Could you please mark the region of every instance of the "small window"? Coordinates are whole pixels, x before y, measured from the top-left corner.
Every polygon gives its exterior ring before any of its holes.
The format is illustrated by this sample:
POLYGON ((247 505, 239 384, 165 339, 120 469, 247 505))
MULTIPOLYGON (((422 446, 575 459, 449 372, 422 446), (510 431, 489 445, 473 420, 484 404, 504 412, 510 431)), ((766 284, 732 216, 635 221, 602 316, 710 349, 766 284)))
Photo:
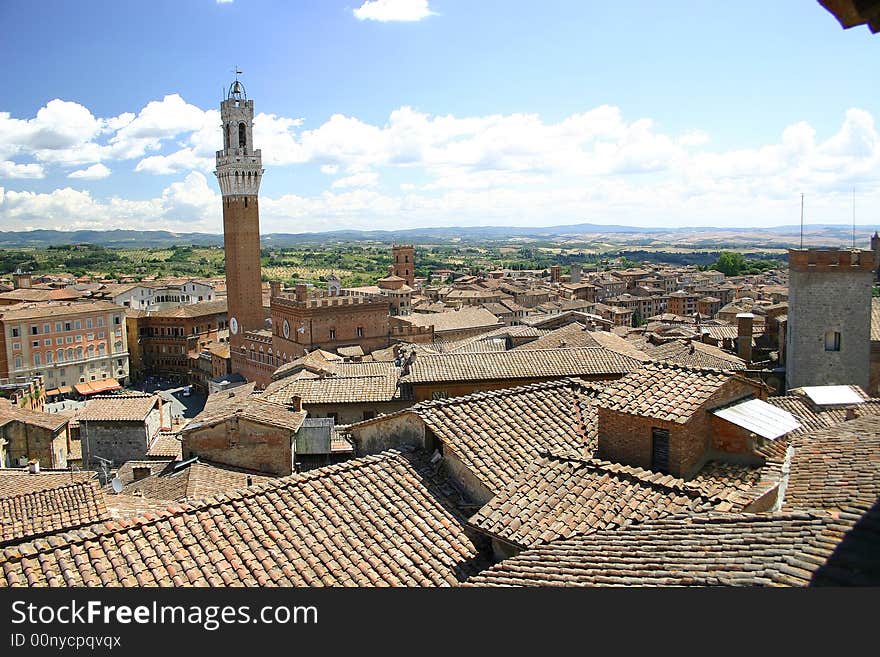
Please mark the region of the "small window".
POLYGON ((31 333, 32 335, 36 335, 39 334, 39 328, 37 325, 33 325, 32 327, 31 325, 31 333))
POLYGON ((841 340, 841 336, 840 332, 834 331, 827 331, 825 334, 825 351, 840 351, 841 340))
POLYGON ((19 328, 12 328, 12 337, 20 337, 20 333, 19 328))
POLYGON ((357 337, 363 337, 364 335, 364 328, 360 326, 358 327, 357 328, 357 337))
POLYGON ((336 332, 334 328, 330 328, 329 331, 329 339, 331 340, 335 340, 336 338, 336 332))

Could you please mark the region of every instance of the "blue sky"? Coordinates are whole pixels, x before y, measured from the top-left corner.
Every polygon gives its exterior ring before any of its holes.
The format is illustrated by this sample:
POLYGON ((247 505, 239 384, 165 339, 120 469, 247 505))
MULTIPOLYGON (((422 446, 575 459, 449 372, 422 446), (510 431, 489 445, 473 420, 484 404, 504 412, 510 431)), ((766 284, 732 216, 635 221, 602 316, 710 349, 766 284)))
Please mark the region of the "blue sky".
POLYGON ((132 1, 0 3, 5 92, 0 100, 0 221, 3 229, 125 227, 220 231, 221 209, 213 168, 213 151, 220 143, 218 104, 237 64, 257 113, 255 136, 266 170, 261 195, 262 232, 453 225, 552 225, 584 221, 638 225, 774 225, 798 222, 801 191, 807 195, 807 221, 848 224, 854 187, 859 223, 872 224, 880 214, 880 140, 876 125, 880 87, 875 80, 880 40, 864 27, 845 30, 818 3, 802 0, 763 2, 646 2, 423 0, 186 0, 132 1))

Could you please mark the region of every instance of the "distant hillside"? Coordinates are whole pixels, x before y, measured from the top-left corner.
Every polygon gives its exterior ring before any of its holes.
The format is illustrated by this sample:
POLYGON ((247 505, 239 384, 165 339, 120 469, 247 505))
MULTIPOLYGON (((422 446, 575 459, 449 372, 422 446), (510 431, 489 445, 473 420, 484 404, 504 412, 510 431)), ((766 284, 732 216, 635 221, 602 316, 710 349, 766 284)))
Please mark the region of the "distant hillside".
MULTIPOLYGON (((444 227, 391 230, 344 230, 314 233, 275 233, 262 235, 263 247, 282 247, 365 241, 384 243, 399 242, 430 243, 455 242, 508 242, 512 239, 606 241, 631 245, 661 245, 720 246, 733 245, 783 248, 797 244, 800 229, 798 225, 761 228, 703 227, 669 228, 624 226, 582 223, 571 225, 544 227, 444 227)), ((130 248, 170 247, 176 245, 219 246, 223 244, 222 235, 202 233, 178 233, 167 231, 97 230, 64 231, 50 230, 0 231, 0 248, 40 248, 70 244, 93 244, 113 248, 130 248)), ((844 246, 851 243, 852 227, 845 225, 812 224, 805 228, 805 245, 844 246)), ((857 247, 868 248, 867 237, 874 232, 875 226, 857 226, 857 247)))

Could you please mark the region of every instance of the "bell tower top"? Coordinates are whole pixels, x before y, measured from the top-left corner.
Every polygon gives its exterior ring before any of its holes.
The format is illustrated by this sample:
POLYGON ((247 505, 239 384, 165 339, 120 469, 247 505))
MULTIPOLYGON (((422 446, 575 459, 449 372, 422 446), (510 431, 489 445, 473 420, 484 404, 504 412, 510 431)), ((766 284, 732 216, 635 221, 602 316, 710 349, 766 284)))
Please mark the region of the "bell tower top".
POLYGON ((216 152, 216 174, 223 196, 257 196, 263 171, 261 163, 261 150, 253 148, 253 100, 248 100, 244 86, 237 76, 242 72, 235 68, 236 77, 227 90, 226 97, 221 103, 221 113, 224 149, 216 152))

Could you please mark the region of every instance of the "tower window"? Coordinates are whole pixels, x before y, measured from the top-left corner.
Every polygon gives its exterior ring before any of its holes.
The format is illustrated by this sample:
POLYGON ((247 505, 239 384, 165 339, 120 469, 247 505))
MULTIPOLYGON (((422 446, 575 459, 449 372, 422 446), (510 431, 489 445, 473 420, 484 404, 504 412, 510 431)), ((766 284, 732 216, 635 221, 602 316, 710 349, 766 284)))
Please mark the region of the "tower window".
POLYGON ((227 124, 225 135, 225 145, 226 149, 230 149, 232 141, 232 124, 227 124))
POLYGON ((246 124, 242 122, 239 125, 239 148, 246 149, 246 124))
POLYGON ((826 331, 825 336, 825 351, 840 351, 841 337, 840 332, 834 331, 826 331))

